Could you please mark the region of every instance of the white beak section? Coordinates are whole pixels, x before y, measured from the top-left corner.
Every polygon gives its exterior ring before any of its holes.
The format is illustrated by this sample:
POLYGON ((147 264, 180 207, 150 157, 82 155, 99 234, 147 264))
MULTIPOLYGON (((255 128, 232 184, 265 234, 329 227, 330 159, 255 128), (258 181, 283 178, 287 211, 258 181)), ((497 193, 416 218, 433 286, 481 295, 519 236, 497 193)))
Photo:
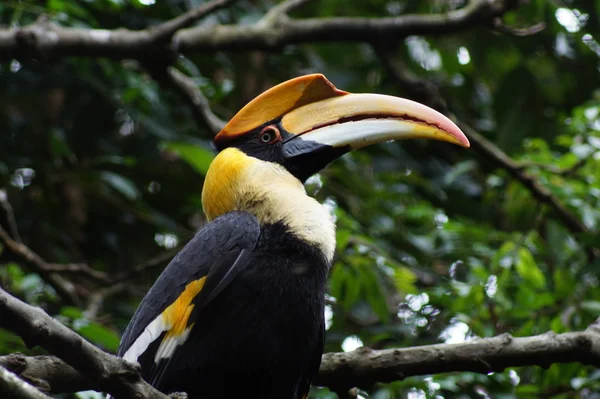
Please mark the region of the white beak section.
POLYGON ((354 121, 331 125, 323 128, 317 129, 301 135, 301 139, 313 141, 322 144, 334 147, 349 147, 354 150, 377 143, 394 140, 416 138, 424 138, 451 142, 464 146, 463 142, 451 140, 446 133, 434 127, 427 125, 416 124, 410 121, 390 119, 366 119, 364 120, 354 121))
POLYGON ((298 135, 303 139, 334 147, 348 147, 355 149, 372 144, 391 140, 415 138, 424 138, 445 141, 465 147, 470 147, 468 139, 452 121, 440 113, 422 104, 409 100, 391 96, 375 94, 349 94, 308 104, 291 111, 282 118, 281 124, 288 132, 298 135))

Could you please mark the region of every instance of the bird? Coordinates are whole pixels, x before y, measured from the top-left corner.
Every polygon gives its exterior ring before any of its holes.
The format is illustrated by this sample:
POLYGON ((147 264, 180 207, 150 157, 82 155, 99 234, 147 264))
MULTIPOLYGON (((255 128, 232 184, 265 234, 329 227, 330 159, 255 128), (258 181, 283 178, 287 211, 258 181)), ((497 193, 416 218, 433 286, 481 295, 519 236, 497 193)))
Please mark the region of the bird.
POLYGON ((213 138, 218 152, 207 171, 202 192, 202 205, 207 222, 171 261, 142 300, 124 333, 117 354, 126 360, 140 363, 142 378, 163 393, 186 392, 190 399, 306 399, 313 380, 319 369, 323 352, 325 327, 324 316, 326 284, 336 245, 335 222, 328 209, 306 193, 304 183, 330 163, 350 151, 384 141, 412 138, 424 138, 444 141, 469 148, 469 140, 450 119, 425 105, 399 97, 367 93, 354 94, 338 89, 322 74, 311 74, 294 78, 272 87, 249 102, 213 138))

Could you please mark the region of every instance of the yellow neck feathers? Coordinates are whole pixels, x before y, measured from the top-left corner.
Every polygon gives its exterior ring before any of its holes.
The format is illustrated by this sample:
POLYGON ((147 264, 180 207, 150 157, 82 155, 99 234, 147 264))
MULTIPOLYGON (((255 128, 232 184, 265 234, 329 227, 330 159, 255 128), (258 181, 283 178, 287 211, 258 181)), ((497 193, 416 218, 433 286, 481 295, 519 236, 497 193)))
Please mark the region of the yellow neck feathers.
POLYGON ((209 220, 213 219, 228 212, 239 209, 238 205, 241 195, 240 188, 245 178, 246 171, 253 162, 253 158, 249 157, 239 150, 232 148, 228 148, 218 154, 211 164, 206 176, 202 193, 202 203, 205 214, 209 220))
POLYGON ((242 210, 254 214, 262 224, 283 222, 299 237, 313 243, 321 248, 328 259, 332 260, 335 247, 335 225, 332 217, 326 209, 315 200, 307 195, 301 182, 279 164, 263 161, 247 155, 235 148, 227 148, 218 154, 212 163, 206 176, 202 196, 203 207, 207 218, 211 220, 223 214, 236 210, 242 210))

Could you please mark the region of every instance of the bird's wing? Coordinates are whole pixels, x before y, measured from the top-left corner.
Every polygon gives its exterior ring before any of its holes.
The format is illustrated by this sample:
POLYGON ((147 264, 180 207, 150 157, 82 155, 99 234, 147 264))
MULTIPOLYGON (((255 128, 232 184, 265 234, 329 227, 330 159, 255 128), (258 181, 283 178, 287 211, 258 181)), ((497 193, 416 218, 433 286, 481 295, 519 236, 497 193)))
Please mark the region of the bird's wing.
POLYGON ((311 385, 317 375, 320 368, 324 346, 325 324, 323 319, 322 328, 322 333, 319 338, 317 348, 313 353, 308 372, 303 375, 300 382, 298 389, 298 397, 303 399, 307 399, 310 391, 311 385))
POLYGON ((142 364, 144 377, 154 386, 159 386, 164 372, 175 353, 186 340, 193 326, 199 310, 213 300, 235 277, 245 266, 260 233, 260 226, 255 217, 245 212, 231 212, 216 219, 204 227, 172 260, 143 299, 123 335, 117 354, 130 361, 137 361, 141 357, 147 359, 152 351, 153 364, 142 364))

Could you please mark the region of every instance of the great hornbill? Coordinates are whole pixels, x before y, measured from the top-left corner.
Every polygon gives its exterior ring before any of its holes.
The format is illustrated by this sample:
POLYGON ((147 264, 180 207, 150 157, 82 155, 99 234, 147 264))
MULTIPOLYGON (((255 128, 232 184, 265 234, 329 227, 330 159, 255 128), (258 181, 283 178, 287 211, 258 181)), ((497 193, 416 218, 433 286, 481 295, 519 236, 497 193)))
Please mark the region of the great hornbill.
POLYGON ((468 140, 456 125, 443 115, 425 106, 406 99, 374 94, 351 94, 336 88, 321 73, 296 78, 273 87, 250 102, 216 135, 214 142, 219 152, 206 175, 202 196, 203 209, 210 223, 204 226, 170 263, 144 298, 123 335, 118 355, 141 364, 143 378, 163 393, 186 391, 190 398, 215 399, 234 398, 297 399, 306 398, 312 381, 320 366, 324 336, 324 296, 327 276, 335 250, 335 224, 328 211, 305 192, 303 183, 333 160, 352 150, 383 141, 407 138, 431 138, 469 147, 468 140))

